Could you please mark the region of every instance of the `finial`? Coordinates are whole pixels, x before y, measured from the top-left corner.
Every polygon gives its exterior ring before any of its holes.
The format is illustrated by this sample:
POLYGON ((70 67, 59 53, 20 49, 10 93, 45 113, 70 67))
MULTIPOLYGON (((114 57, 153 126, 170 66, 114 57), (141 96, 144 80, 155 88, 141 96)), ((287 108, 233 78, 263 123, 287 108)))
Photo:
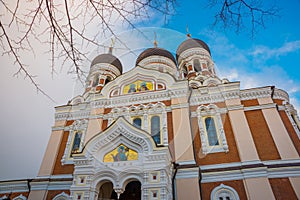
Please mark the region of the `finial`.
POLYGON ((188 39, 189 38, 191 38, 191 34, 189 32, 188 25, 186 25, 186 30, 188 39))
POLYGON ((156 32, 154 32, 154 47, 157 48, 158 43, 156 39, 156 32))
POLYGON ((109 52, 107 53, 112 54, 113 47, 115 43, 115 42, 114 38, 111 38, 111 43, 109 48, 109 52))

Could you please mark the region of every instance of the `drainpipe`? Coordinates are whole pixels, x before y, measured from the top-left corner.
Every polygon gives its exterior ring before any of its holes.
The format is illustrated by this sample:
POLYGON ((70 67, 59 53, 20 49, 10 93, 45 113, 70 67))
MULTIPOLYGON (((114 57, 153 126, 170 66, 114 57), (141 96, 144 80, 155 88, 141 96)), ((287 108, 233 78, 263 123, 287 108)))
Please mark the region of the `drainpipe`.
POLYGON ((30 193, 31 191, 31 185, 30 184, 33 179, 27 179, 27 186, 29 191, 27 192, 30 193))
POLYGON ((175 198, 176 193, 175 192, 175 180, 179 164, 178 164, 174 162, 173 163, 173 164, 175 171, 172 178, 172 192, 173 200, 177 200, 175 198))
POLYGON ((202 172, 200 166, 199 169, 199 184, 200 196, 201 200, 203 199, 202 196, 202 182, 201 184, 202 180, 202 172))

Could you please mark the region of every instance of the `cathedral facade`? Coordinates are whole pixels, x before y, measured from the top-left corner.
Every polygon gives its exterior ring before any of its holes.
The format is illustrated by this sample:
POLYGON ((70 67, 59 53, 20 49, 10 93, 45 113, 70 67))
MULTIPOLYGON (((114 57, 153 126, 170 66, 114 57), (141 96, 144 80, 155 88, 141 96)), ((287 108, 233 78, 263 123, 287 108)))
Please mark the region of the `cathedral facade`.
POLYGON ((220 79, 216 73, 210 50, 207 44, 201 40, 189 37, 177 47, 175 58, 168 50, 156 46, 145 50, 137 57, 135 66, 124 74, 121 61, 111 52, 99 55, 92 61, 84 93, 70 100, 67 104, 55 108, 55 121, 47 148, 37 177, 31 179, 4 181, 0 182, 0 199, 61 200, 106 200, 110 199, 131 200, 239 200, 300 199, 300 123, 296 111, 290 103, 288 93, 273 86, 244 89, 240 89, 240 82, 231 82, 227 79, 220 79))

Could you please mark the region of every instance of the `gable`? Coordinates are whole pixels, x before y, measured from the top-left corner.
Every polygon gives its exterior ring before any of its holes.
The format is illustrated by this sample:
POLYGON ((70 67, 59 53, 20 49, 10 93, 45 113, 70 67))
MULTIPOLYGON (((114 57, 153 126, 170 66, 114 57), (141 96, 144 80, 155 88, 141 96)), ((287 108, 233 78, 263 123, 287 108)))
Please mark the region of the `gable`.
POLYGON ((155 70, 151 70, 143 68, 138 66, 126 73, 118 77, 113 81, 109 82, 102 90, 103 96, 109 98, 109 97, 139 93, 143 93, 157 91, 165 90, 171 87, 176 82, 173 76, 167 73, 162 72, 155 70))
POLYGON ((119 117, 115 122, 104 131, 99 133, 89 140, 83 149, 82 153, 74 155, 74 161, 80 157, 87 157, 91 156, 101 163, 106 162, 123 161, 121 160, 114 160, 114 158, 117 154, 120 147, 121 146, 128 150, 125 156, 133 156, 125 161, 145 160, 141 156, 152 154, 154 152, 164 152, 168 154, 168 147, 156 147, 155 143, 150 135, 144 131, 135 127, 122 117, 119 117))

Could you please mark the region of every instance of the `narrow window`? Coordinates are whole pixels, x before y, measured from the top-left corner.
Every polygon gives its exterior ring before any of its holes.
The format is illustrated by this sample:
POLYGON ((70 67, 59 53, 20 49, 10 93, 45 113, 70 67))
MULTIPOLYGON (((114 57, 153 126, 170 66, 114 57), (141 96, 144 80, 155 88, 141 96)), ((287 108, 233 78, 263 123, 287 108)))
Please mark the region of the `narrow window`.
POLYGON ((187 68, 184 64, 182 72, 183 77, 181 78, 185 78, 187 76, 188 72, 187 68))
POLYGON ((73 143, 72 149, 72 153, 74 153, 79 152, 81 140, 82 134, 82 132, 76 132, 73 143))
POLYGON ((151 119, 151 135, 154 140, 157 143, 155 144, 159 144, 161 143, 160 140, 160 117, 158 116, 153 116, 151 119))
POLYGON ((99 75, 95 75, 94 79, 93 80, 92 87, 94 87, 98 85, 99 81, 99 75))
POLYGON ((194 69, 196 72, 201 72, 201 67, 200 63, 198 59, 196 59, 193 61, 194 69))
POLYGON ((141 118, 136 118, 134 119, 133 120, 133 125, 138 128, 141 128, 142 122, 141 118))
POLYGON ((105 81, 105 85, 111 81, 111 77, 108 76, 105 81))
POLYGON ((207 134, 209 146, 215 146, 219 145, 219 143, 218 139, 215 125, 214 120, 212 117, 209 117, 205 119, 205 122, 207 134))

